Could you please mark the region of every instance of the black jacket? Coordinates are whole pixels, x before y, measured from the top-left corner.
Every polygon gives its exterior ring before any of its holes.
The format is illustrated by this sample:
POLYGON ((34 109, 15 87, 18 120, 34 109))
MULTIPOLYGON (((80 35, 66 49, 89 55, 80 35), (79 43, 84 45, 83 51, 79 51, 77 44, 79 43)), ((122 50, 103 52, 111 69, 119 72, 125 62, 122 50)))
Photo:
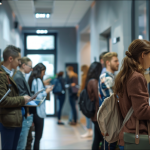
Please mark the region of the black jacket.
MULTIPOLYGON (((19 95, 22 96, 23 96, 27 95, 32 96, 29 85, 28 84, 25 79, 25 78, 20 70, 18 70, 14 76, 13 78, 15 82, 17 85, 19 91, 19 95)), ((29 112, 29 111, 28 107, 24 107, 26 111, 25 117, 26 116, 27 118, 27 112, 29 112)), ((31 110, 30 113, 32 113, 31 110)))

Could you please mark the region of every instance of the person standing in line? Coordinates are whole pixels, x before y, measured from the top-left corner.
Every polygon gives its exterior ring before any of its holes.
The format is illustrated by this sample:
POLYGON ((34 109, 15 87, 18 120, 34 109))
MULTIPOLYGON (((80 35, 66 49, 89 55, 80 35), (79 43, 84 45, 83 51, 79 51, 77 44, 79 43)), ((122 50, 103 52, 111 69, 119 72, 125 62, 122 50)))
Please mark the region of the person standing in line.
POLYGON ((69 100, 71 107, 74 121, 69 123, 71 124, 69 125, 76 125, 77 123, 77 115, 76 104, 77 96, 78 88, 76 87, 78 84, 78 75, 73 71, 73 67, 72 66, 68 66, 66 70, 67 70, 67 73, 69 77, 68 81, 69 87, 69 100))
POLYGON ((27 96, 19 96, 19 92, 17 86, 15 82, 11 76, 13 75, 12 70, 12 69, 16 69, 19 64, 20 64, 21 54, 21 50, 18 48, 12 45, 8 45, 3 52, 3 56, 4 62, 1 63, 0 70, 0 101, 2 98, 10 88, 11 92, 0 102, 0 126, 2 145, 2 150, 12 150, 16 149, 21 131, 22 124, 23 118, 26 112, 23 106, 27 103, 29 102, 30 96, 26 95, 27 96))
MULTIPOLYGON (((40 144, 40 140, 42 136, 44 124, 44 118, 46 117, 45 106, 45 100, 41 105, 35 108, 30 108, 30 113, 33 113, 33 120, 35 128, 35 135, 34 148, 32 149, 36 150, 39 150, 40 148, 39 149, 40 144)), ((43 78, 45 74, 46 68, 42 63, 38 63, 33 69, 33 70, 29 78, 29 81, 28 81, 31 92, 36 93, 44 88, 45 88, 45 86, 43 82, 43 78)), ((46 87, 46 91, 44 91, 38 94, 36 98, 37 99, 42 99, 47 96, 47 94, 51 91, 52 91, 53 88, 52 87, 48 87, 47 89, 46 87)))
POLYGON ((102 66, 102 70, 101 74, 102 74, 106 71, 106 67, 104 63, 103 56, 109 52, 102 52, 104 53, 100 54, 99 58, 99 62, 100 62, 102 66))
MULTIPOLYGON (((113 92, 113 89, 115 78, 114 72, 117 71, 118 71, 119 66, 119 62, 117 53, 113 52, 109 52, 103 56, 104 63, 106 67, 106 69, 105 73, 101 74, 100 78, 99 82, 100 80, 100 85, 99 87, 102 92, 101 97, 101 102, 102 100, 101 104, 103 102, 105 98, 109 97, 113 92)), ((115 142, 110 144, 110 150, 115 150, 117 142, 115 142)), ((102 148, 104 148, 104 144, 105 144, 105 149, 108 150, 108 144, 106 140, 105 143, 103 141, 102 146, 102 148)))
MULTIPOLYGON (((79 98, 80 94, 85 87, 86 79, 89 67, 86 65, 82 65, 81 68, 82 73, 83 71, 81 78, 81 84, 80 88, 78 92, 78 96, 79 98)), ((92 122, 90 118, 86 117, 86 122, 87 132, 85 134, 81 135, 82 138, 91 137, 93 135, 92 126, 92 122)))
POLYGON ((91 101, 95 101, 95 113, 93 117, 91 119, 94 125, 94 135, 92 147, 92 150, 97 150, 99 149, 99 145, 102 140, 103 140, 103 136, 102 136, 98 125, 97 118, 97 113, 99 108, 99 104, 98 87, 98 83, 99 77, 101 73, 102 69, 102 65, 98 62, 94 62, 90 65, 87 75, 86 83, 87 91, 89 98, 91 101))
POLYGON ((58 116, 58 120, 57 124, 60 125, 65 125, 63 124, 65 123, 61 122, 61 114, 62 110, 65 100, 65 79, 63 78, 63 74, 64 74, 62 71, 57 74, 57 78, 61 85, 62 89, 61 93, 57 95, 57 97, 59 101, 59 105, 58 116))
MULTIPOLYGON (((119 138, 118 142, 120 150, 124 150, 124 140, 123 135, 124 137, 124 132, 129 133, 133 133, 135 136, 136 130, 136 124, 137 118, 139 121, 139 133, 147 135, 147 139, 148 137, 148 128, 147 123, 150 119, 149 93, 147 86, 147 82, 144 76, 144 71, 150 67, 150 42, 146 40, 135 39, 129 46, 128 51, 125 52, 126 56, 123 60, 121 68, 115 80, 114 92, 115 96, 118 100, 119 97, 119 104, 122 115, 124 119, 131 107, 132 107, 134 111, 130 118, 119 133, 119 138)), ((143 149, 144 150, 144 146, 143 149)))
MULTIPOLYGON (((29 86, 25 79, 25 74, 27 74, 32 71, 32 63, 30 59, 26 57, 24 57, 20 59, 21 64, 20 62, 19 67, 21 68, 17 71, 16 72, 13 77, 14 80, 17 85, 19 91, 19 95, 22 96, 27 95, 32 96, 32 94, 31 94, 29 86)), ((22 128, 18 144, 17 149, 18 150, 24 150, 26 147, 27 144, 27 149, 30 150, 31 150, 32 136, 31 129, 29 128, 31 128, 33 120, 33 114, 30 115, 29 113, 29 109, 30 108, 26 107, 27 114, 27 118, 24 117, 23 123, 22 124, 22 128), (27 136, 28 137, 31 137, 29 138, 28 139, 27 141, 27 136), (29 131, 30 130, 30 133, 29 131)))

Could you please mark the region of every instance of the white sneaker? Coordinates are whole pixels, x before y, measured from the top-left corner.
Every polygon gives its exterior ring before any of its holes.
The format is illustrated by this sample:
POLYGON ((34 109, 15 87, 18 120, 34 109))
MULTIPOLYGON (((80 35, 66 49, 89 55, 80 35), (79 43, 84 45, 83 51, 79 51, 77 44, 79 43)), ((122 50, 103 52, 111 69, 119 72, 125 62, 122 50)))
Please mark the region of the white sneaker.
POLYGON ((81 135, 81 139, 82 138, 92 137, 93 135, 93 131, 92 130, 90 131, 88 130, 85 134, 81 135))

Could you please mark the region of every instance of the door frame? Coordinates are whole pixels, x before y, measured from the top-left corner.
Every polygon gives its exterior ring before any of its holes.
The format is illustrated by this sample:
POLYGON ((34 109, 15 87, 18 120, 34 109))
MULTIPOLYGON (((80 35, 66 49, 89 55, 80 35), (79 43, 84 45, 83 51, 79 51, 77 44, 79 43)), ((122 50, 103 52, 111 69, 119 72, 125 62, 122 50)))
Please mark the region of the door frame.
MULTIPOLYGON (((40 34, 33 33, 24 33, 24 56, 27 56, 29 54, 53 54, 54 56, 54 60, 55 58, 54 63, 54 74, 56 74, 57 66, 57 33, 40 34), (27 36, 28 36, 31 35, 36 35, 41 36, 45 35, 43 36, 52 35, 54 36, 54 47, 55 47, 54 49, 42 50, 43 49, 39 50, 31 50, 29 49, 28 51, 27 46, 27 36)), ((54 108, 55 106, 54 110, 55 108, 54 113, 54 115, 47 115, 48 117, 55 116, 56 118, 57 114, 57 110, 56 103, 57 105, 56 100, 56 96, 54 96, 54 106, 55 104, 54 108)))

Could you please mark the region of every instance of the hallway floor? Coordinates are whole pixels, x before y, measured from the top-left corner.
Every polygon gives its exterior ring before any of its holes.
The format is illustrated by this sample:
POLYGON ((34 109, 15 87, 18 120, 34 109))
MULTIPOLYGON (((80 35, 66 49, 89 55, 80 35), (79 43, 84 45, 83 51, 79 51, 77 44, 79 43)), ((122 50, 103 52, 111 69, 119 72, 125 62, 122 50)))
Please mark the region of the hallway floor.
POLYGON ((50 150, 67 149, 71 150, 72 149, 83 149, 90 150, 91 148, 92 142, 92 138, 93 137, 84 139, 80 138, 80 135, 85 133, 85 131, 82 125, 80 124, 79 124, 76 126, 70 126, 67 121, 69 120, 62 120, 65 124, 64 126, 58 125, 57 124, 57 118, 53 118, 49 117, 51 118, 46 118, 44 124, 44 129, 43 134, 40 145, 40 149, 42 150, 46 150, 46 149, 50 150))

